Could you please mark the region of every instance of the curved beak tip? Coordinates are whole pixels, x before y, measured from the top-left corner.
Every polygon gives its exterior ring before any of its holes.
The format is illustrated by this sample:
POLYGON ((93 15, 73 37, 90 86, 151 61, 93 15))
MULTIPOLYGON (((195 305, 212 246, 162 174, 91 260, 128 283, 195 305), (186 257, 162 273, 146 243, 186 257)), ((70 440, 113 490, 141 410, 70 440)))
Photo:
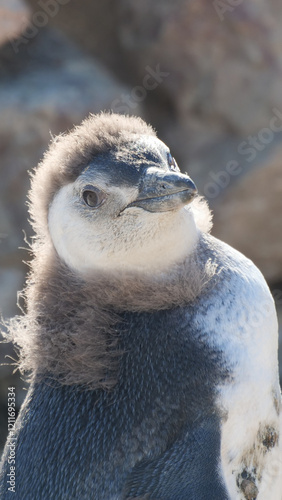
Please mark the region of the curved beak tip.
POLYGON ((190 184, 189 188, 188 188, 191 193, 191 195, 195 196, 196 195, 198 194, 198 190, 197 187, 194 182, 190 179, 190 184))

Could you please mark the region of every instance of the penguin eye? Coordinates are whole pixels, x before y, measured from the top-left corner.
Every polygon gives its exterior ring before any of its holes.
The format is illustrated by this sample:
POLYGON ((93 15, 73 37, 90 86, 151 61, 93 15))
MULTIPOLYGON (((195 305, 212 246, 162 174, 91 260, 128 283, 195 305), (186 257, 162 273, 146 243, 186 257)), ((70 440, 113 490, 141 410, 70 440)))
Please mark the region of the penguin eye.
POLYGON ((167 159, 170 169, 177 172, 180 172, 180 170, 177 164, 175 159, 174 158, 169 152, 167 155, 167 159))
POLYGON ((94 208, 99 208, 104 202, 106 198, 106 196, 104 192, 92 186, 87 186, 84 190, 82 194, 83 199, 84 201, 89 207, 94 208))

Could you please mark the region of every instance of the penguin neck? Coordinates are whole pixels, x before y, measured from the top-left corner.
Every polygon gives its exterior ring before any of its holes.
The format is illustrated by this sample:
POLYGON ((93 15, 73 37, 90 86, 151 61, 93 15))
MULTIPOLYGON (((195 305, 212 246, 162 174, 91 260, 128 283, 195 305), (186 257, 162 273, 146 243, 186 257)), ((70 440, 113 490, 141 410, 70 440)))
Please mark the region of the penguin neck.
POLYGON ((50 375, 64 384, 72 384, 107 389, 115 386, 118 369, 118 352, 119 333, 118 325, 122 318, 124 312, 137 313, 166 310, 185 305, 194 300, 215 276, 216 269, 207 262, 205 252, 205 237, 202 235, 194 252, 188 255, 185 260, 166 273, 153 274, 141 272, 109 272, 97 273, 83 277, 69 268, 59 257, 50 242, 40 241, 34 243, 35 258, 32 263, 32 272, 25 291, 28 313, 19 319, 12 334, 15 342, 21 347, 21 366, 35 374, 38 378, 50 375))
MULTIPOLYGON (((195 299, 201 291, 206 279, 214 271, 206 267, 207 263, 199 254, 199 250, 203 245, 203 235, 196 227, 191 214, 184 214, 183 219, 179 218, 178 223, 173 226, 172 236, 169 240, 164 236, 157 243, 153 243, 150 249, 154 256, 147 254, 148 262, 136 262, 137 249, 133 256, 127 255, 121 264, 117 259, 117 265, 91 268, 86 272, 82 272, 67 265, 59 256, 50 242, 45 243, 45 250, 39 247, 32 265, 35 291, 32 295, 35 299, 34 305, 35 309, 41 304, 46 304, 50 300, 50 307, 45 312, 46 318, 49 311, 51 316, 54 305, 65 299, 64 310, 70 309, 74 311, 73 304, 78 304, 80 311, 82 305, 89 305, 103 311, 107 310, 119 312, 128 311, 136 312, 168 309, 188 302, 195 299), (60 297, 60 290, 64 290, 64 297, 60 297), (164 259, 165 264, 159 264, 164 259)), ((144 248, 140 248, 140 253, 144 253, 144 248)))

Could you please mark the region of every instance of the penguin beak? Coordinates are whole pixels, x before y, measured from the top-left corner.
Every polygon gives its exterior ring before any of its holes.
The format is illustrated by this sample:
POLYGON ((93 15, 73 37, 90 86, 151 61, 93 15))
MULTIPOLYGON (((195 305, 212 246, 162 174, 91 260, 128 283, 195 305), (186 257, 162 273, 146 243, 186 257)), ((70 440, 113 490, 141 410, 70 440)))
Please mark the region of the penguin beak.
POLYGON ((127 208, 132 207, 139 207, 150 212, 163 212, 175 210, 178 210, 193 200, 198 191, 193 181, 187 175, 177 172, 164 173, 164 172, 155 171, 145 175, 141 182, 137 199, 131 203, 127 208))

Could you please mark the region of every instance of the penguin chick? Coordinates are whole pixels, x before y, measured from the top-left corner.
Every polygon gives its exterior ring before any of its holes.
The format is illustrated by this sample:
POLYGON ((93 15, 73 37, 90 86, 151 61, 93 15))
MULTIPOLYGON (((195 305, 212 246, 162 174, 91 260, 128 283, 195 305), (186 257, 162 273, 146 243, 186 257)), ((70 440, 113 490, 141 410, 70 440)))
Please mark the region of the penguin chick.
POLYGON ((277 361, 277 320, 273 301, 263 277, 254 265, 238 252, 209 235, 210 216, 206 203, 199 198, 193 181, 179 170, 167 147, 141 119, 103 113, 89 118, 69 134, 57 138, 33 175, 30 196, 30 212, 35 233, 31 273, 25 289, 26 314, 11 321, 9 335, 20 351, 20 369, 30 372, 31 385, 15 426, 16 491, 9 490, 9 441, 4 451, 0 476, 1 499, 23 499, 168 500, 200 499, 205 500, 281 500, 281 405, 277 361))

